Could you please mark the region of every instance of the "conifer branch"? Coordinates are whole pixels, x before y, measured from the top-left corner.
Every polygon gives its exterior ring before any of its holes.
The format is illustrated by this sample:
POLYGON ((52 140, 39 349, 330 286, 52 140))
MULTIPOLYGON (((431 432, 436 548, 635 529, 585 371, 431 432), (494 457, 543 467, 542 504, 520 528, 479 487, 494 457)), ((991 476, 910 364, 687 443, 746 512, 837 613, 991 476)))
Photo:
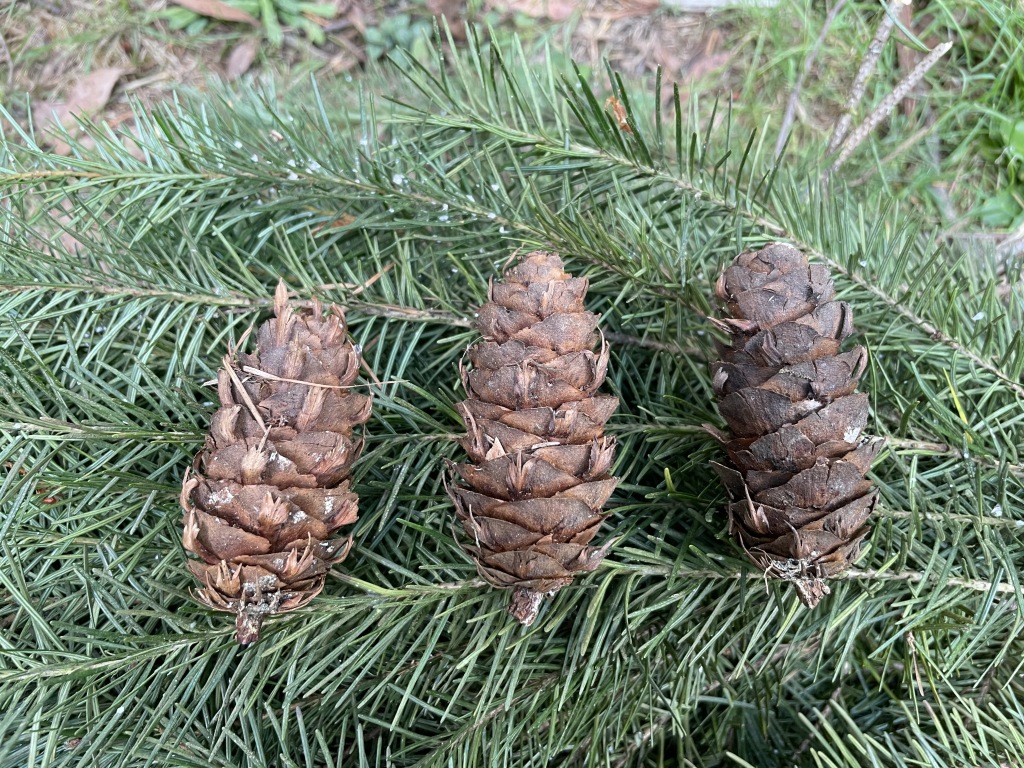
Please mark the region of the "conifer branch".
POLYGON ((944 333, 933 324, 916 313, 905 304, 859 274, 852 271, 841 262, 805 244, 797 245, 805 250, 853 283, 882 302, 891 310, 895 312, 913 325, 923 334, 934 341, 962 355, 980 369, 987 371, 1008 387, 1017 395, 1024 398, 1024 387, 993 363, 944 333))
POLYGON ((292 100, 234 94, 231 107, 181 105, 138 115, 143 162, 102 132, 74 158, 51 158, 26 144, 4 170, 0 267, 0 459, 11 471, 0 479, 0 623, 7 648, 0 665, 0 763, 172 762, 322 764, 390 761, 420 767, 657 762, 659 744, 695 764, 728 751, 751 764, 772 752, 855 767, 847 756, 904 768, 921 743, 948 764, 997 764, 1020 753, 1015 660, 1022 654, 1017 594, 1021 432, 1019 306, 988 298, 983 268, 925 252, 929 241, 863 190, 820 190, 774 170, 756 142, 741 147, 720 118, 650 132, 632 91, 612 76, 628 133, 586 79, 566 81, 536 58, 494 43, 432 66, 400 57, 403 80, 365 92, 408 94, 408 107, 372 101, 336 111, 314 92, 289 122, 292 100), (897 435, 872 474, 882 493, 869 549, 826 608, 803 612, 780 591, 764 599, 761 573, 741 565, 704 465, 712 450, 699 425, 711 421, 706 318, 709 288, 722 261, 768 238, 790 241, 842 274, 873 348, 877 421, 897 435), (267 623, 265 638, 242 657, 208 614, 190 602, 176 534, 175 491, 216 405, 202 383, 244 327, 263 320, 277 276, 285 275, 299 308, 318 298, 342 304, 377 382, 366 450, 352 475, 362 503, 353 552, 312 607, 267 623), (619 448, 613 474, 622 479, 602 523, 620 539, 602 568, 563 590, 526 633, 505 621, 502 596, 488 594, 453 540, 438 468, 456 455, 458 370, 472 316, 509 253, 521 246, 554 249, 591 270, 590 294, 614 350, 607 374, 627 411, 611 423, 619 448), (38 251, 54 227, 47 205, 67 205, 63 231, 79 240, 78 252, 38 251), (813 723, 806 713, 829 707, 833 717, 813 723), (918 669, 928 708, 916 710, 918 669), (953 396, 967 411, 950 410, 944 370, 953 396))
MULTIPOLYGON (((1018 590, 1012 584, 981 579, 967 579, 955 577, 943 577, 927 572, 906 570, 898 572, 852 568, 833 578, 837 581, 857 580, 870 582, 875 581, 917 583, 933 583, 938 586, 950 586, 978 592, 994 592, 1002 594, 1017 594, 1018 590)), ((697 580, 719 580, 724 581, 739 580, 767 582, 765 575, 754 570, 728 571, 711 569, 683 568, 675 569, 652 566, 633 566, 619 563, 612 566, 618 569, 653 576, 673 576, 677 578, 697 580)))
MULTIPOLYGON (((992 362, 941 331, 935 325, 912 310, 908 305, 873 282, 852 271, 840 260, 827 254, 804 237, 765 214, 758 214, 747 206, 732 202, 724 197, 656 166, 644 164, 633 158, 604 149, 594 149, 570 140, 556 148, 543 134, 518 131, 511 133, 517 144, 532 146, 570 158, 584 158, 597 159, 623 169, 640 178, 656 184, 663 184, 688 194, 703 205, 713 206, 726 216, 739 216, 772 237, 789 242, 815 259, 827 265, 848 280, 882 301, 927 337, 961 354, 979 368, 988 372, 1004 383, 1018 395, 1024 398, 1024 387, 992 362)), ((441 125, 466 131, 497 130, 480 119, 450 115, 443 118, 426 117, 432 121, 436 120, 441 125)), ((525 236, 539 234, 531 229, 512 223, 525 236)), ((933 57, 936 61, 949 48, 940 46, 933 57)))
MULTIPOLYGON (((0 285, 0 295, 7 293, 76 293, 158 299, 181 304, 211 305, 236 309, 268 308, 273 305, 271 299, 260 297, 251 297, 236 293, 229 295, 181 293, 159 289, 148 289, 124 286, 104 286, 100 284, 56 284, 52 286, 30 285, 0 285)), ((391 319, 421 323, 435 323, 456 328, 470 328, 474 325, 470 319, 445 310, 426 310, 374 302, 344 301, 340 304, 343 310, 391 319)), ((673 354, 689 354, 689 351, 676 342, 667 342, 609 330, 604 336, 612 343, 640 347, 673 354)), ((313 306, 314 299, 295 299, 294 306, 306 308, 313 306)), ((334 289, 338 286, 325 286, 334 289)))

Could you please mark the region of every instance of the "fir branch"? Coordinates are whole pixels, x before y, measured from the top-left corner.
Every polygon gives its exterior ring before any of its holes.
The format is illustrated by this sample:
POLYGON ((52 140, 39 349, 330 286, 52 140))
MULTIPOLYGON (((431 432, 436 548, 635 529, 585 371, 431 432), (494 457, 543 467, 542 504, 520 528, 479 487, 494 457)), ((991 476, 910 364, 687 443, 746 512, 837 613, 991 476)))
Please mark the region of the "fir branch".
POLYGON ((1018 402, 1020 308, 995 296, 982 265, 934 254, 902 215, 867 198, 773 171, 758 142, 737 142, 717 118, 707 130, 677 109, 675 131, 650 131, 638 93, 613 80, 632 135, 605 113, 595 85, 565 79, 522 51, 472 49, 437 69, 403 60, 404 84, 377 91, 407 94, 408 108, 334 107, 314 92, 308 116, 250 94, 233 96, 230 108, 187 104, 140 115, 141 162, 100 131, 95 151, 64 160, 19 147, 0 223, 0 420, 32 428, 0 434, 0 462, 11 467, 0 488, 0 765, 147 762, 221 766, 372 764, 439 766, 654 763, 666 753, 697 765, 720 762, 727 751, 752 764, 788 754, 801 764, 996 764, 1019 754, 1020 592, 1016 576, 1023 554, 1014 515, 1024 502, 1017 452, 1024 421, 1018 402), (829 254, 870 346, 877 429, 899 435, 874 470, 883 498, 863 560, 816 612, 800 611, 786 591, 763 583, 723 538, 722 496, 707 474, 714 448, 698 426, 711 420, 706 314, 717 266, 740 249, 778 236, 829 254), (530 632, 509 625, 501 596, 485 591, 449 531, 451 511, 441 497, 440 466, 455 455, 457 364, 470 338, 470 315, 511 250, 521 246, 559 249, 591 278, 590 306, 604 317, 615 347, 608 378, 624 409, 610 426, 621 443, 615 474, 623 478, 604 528, 619 541, 604 567, 550 601, 530 632), (344 305, 373 381, 375 416, 353 481, 363 499, 354 552, 312 607, 269 624, 265 640, 241 656, 219 624, 188 599, 174 495, 215 405, 204 383, 232 341, 259 318, 280 275, 301 304, 315 297, 344 305), (53 230, 47 205, 66 201, 78 252, 39 248, 53 230))
MULTIPOLYGON (((506 138, 513 138, 517 145, 534 147, 567 158, 596 160, 654 184, 663 185, 688 194, 703 205, 713 206, 724 216, 738 216, 748 221, 766 234, 778 239, 787 241, 879 299, 918 329, 920 333, 963 355, 979 368, 997 377, 1019 395, 1024 397, 1024 387, 993 363, 942 331, 934 324, 918 314, 904 301, 890 294, 873 282, 850 270, 846 264, 813 244, 810 240, 767 213, 759 213, 738 202, 744 195, 737 191, 733 201, 713 187, 701 186, 655 165, 644 164, 635 157, 606 150, 596 150, 570 141, 557 145, 543 132, 517 131, 510 135, 506 128, 497 126, 485 117, 471 112, 460 114, 456 111, 440 118, 432 113, 410 107, 417 118, 431 125, 469 132, 492 132, 506 138)), ((937 60, 948 49, 948 45, 935 50, 932 59, 937 60)), ((432 94, 440 104, 442 96, 432 94)))

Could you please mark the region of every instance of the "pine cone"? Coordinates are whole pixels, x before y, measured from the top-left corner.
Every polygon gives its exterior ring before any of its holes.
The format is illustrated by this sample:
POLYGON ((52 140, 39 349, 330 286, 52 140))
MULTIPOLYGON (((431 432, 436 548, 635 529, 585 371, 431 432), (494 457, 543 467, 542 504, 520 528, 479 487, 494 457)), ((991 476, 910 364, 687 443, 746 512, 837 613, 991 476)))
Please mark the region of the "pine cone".
POLYGON ((504 282, 490 285, 489 303, 480 308, 476 325, 484 338, 466 351, 473 369, 461 373, 469 398, 458 405, 469 433, 460 441, 473 463, 453 467, 467 487, 453 486, 448 489, 463 527, 474 543, 466 549, 475 559, 480 576, 496 587, 514 589, 510 611, 523 625, 533 623, 543 598, 572 583, 575 573, 596 569, 609 545, 599 548, 587 546, 603 522, 602 508, 619 481, 607 475, 614 456, 614 438, 603 436, 605 423, 618 406, 617 397, 595 394, 606 376, 609 354, 606 342, 595 355, 597 316, 585 310, 583 302, 589 281, 564 273, 561 259, 555 254, 534 251, 505 273, 504 282))
POLYGON ((337 535, 340 528, 357 520, 357 495, 349 491, 348 475, 364 444, 353 440, 353 427, 369 420, 372 399, 347 389, 357 377, 360 363, 359 353, 348 340, 342 312, 335 306, 327 317, 315 300, 311 311, 294 311, 289 305, 283 281, 275 294, 275 317, 257 330, 257 351, 233 361, 229 353, 217 378, 221 408, 213 415, 211 430, 182 486, 181 505, 184 510, 184 546, 201 559, 188 561, 191 572, 203 585, 196 597, 211 608, 236 613, 237 642, 246 645, 258 639, 264 616, 303 607, 322 590, 328 570, 347 555, 352 538, 337 535))
POLYGON ((851 311, 846 302, 834 301, 834 288, 826 266, 809 265, 805 255, 787 244, 775 243, 759 251, 741 253, 719 279, 715 291, 733 317, 714 323, 731 335, 731 347, 720 347, 721 360, 711 366, 720 412, 732 432, 731 438, 709 427, 724 446, 735 468, 714 465, 732 500, 729 506, 730 529, 747 554, 767 575, 793 581, 804 604, 813 608, 829 590, 824 580, 843 571, 853 563, 869 530, 865 525, 876 502, 877 492, 865 476, 883 443, 859 438, 868 421, 868 395, 854 393, 867 363, 867 352, 862 346, 840 353, 840 342, 853 332, 851 311))

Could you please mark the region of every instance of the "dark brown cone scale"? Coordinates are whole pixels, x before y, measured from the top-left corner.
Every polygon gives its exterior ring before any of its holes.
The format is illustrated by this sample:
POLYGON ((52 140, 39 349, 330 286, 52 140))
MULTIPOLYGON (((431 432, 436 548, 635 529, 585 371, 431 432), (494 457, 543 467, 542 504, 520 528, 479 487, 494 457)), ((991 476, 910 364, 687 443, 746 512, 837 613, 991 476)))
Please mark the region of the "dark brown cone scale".
POLYGON ((609 354, 605 343, 596 354, 598 317, 583 307, 588 281, 565 273, 561 259, 553 253, 533 252, 506 271, 503 281, 491 285, 489 302, 479 309, 476 326, 484 338, 466 351, 472 369, 463 371, 463 382, 469 397, 458 405, 468 432, 461 442, 472 462, 453 467, 461 483, 448 488, 471 544, 467 546, 482 577, 496 587, 514 589, 509 611, 524 624, 533 623, 543 598, 570 584, 577 573, 594 570, 603 558, 607 547, 588 546, 603 522, 602 508, 619 481, 608 474, 614 455, 614 438, 604 436, 604 425, 619 404, 617 398, 596 393, 606 376, 609 354))
POLYGON ((248 645, 258 639, 264 616, 303 607, 322 590, 329 569, 347 555, 352 540, 338 531, 357 520, 357 496, 349 490, 348 473, 362 449, 362 440, 353 441, 353 428, 368 421, 372 399, 348 389, 358 375, 360 356, 348 339, 342 312, 335 306, 327 316, 316 301, 310 311, 295 311, 290 307, 283 282, 275 294, 275 317, 258 328, 255 353, 226 359, 217 379, 221 407, 214 415, 206 443, 184 481, 181 496, 184 519, 183 545, 199 558, 189 560, 189 569, 202 585, 196 597, 211 608, 236 613, 237 642, 248 645))
POLYGON ((856 560, 878 494, 865 476, 883 443, 860 438, 868 419, 868 396, 855 391, 867 363, 867 352, 862 345, 841 353, 840 343, 853 332, 851 309, 845 302, 835 301, 833 283, 825 266, 809 264, 803 253, 789 245, 778 243, 740 254, 717 281, 716 293, 732 317, 714 323, 731 335, 731 345, 720 349, 721 360, 712 365, 713 385, 731 437, 709 427, 727 451, 733 467, 714 465, 732 500, 729 506, 730 530, 748 555, 767 575, 792 581, 803 603, 813 608, 829 590, 825 580, 845 570, 856 560))

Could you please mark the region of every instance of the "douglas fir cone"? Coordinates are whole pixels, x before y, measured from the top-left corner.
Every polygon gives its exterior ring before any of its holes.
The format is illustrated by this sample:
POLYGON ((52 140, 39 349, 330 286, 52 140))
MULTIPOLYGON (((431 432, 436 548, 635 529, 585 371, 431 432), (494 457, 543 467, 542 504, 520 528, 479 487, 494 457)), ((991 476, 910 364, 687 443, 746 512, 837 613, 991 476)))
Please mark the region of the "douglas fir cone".
POLYGON ((357 496, 349 491, 348 475, 362 448, 362 440, 353 441, 353 428, 368 421, 372 399, 349 390, 360 370, 360 354, 348 340, 342 312, 335 306, 327 316, 315 300, 311 311, 293 311, 282 281, 275 295, 275 317, 259 327, 256 352, 232 360, 229 354, 218 376, 219 410, 214 414, 207 442, 184 481, 180 502, 185 511, 183 545, 200 559, 189 561, 189 568, 202 585, 196 596, 207 606, 236 614, 237 641, 245 645, 258 639, 264 616, 303 607, 322 590, 329 567, 345 558, 352 539, 339 535, 339 529, 357 520, 357 496))
POLYGON ((859 438, 868 421, 868 395, 854 393, 868 361, 862 345, 840 353, 840 343, 853 331, 851 310, 845 302, 835 301, 833 284, 826 266, 810 265, 802 252, 777 242, 758 251, 741 253, 720 277, 715 291, 732 316, 714 323, 731 335, 731 346, 720 349, 721 360, 711 366, 720 412, 729 426, 731 437, 709 428, 723 444, 735 468, 715 465, 732 500, 729 506, 730 530, 751 559, 768 575, 793 582, 803 603, 812 608, 829 590, 824 580, 845 570, 856 558, 878 493, 864 477, 883 443, 859 438))
POLYGON ((476 326, 484 338, 466 352, 473 369, 463 372, 463 382, 469 398, 458 405, 468 432, 461 442, 473 463, 453 467, 464 485, 448 488, 459 518, 472 543, 467 546, 482 577, 496 587, 514 589, 509 611, 524 625, 534 622, 542 599, 571 583, 576 573, 594 570, 603 558, 607 549, 588 546, 603 522, 602 508, 618 482, 608 474, 614 455, 614 438, 604 436, 604 425, 619 404, 616 397, 596 394, 606 375, 609 356, 607 343, 595 354, 597 316, 585 310, 583 302, 589 281, 567 275, 558 255, 534 251, 505 273, 504 281, 490 286, 489 302, 480 308, 476 326))

